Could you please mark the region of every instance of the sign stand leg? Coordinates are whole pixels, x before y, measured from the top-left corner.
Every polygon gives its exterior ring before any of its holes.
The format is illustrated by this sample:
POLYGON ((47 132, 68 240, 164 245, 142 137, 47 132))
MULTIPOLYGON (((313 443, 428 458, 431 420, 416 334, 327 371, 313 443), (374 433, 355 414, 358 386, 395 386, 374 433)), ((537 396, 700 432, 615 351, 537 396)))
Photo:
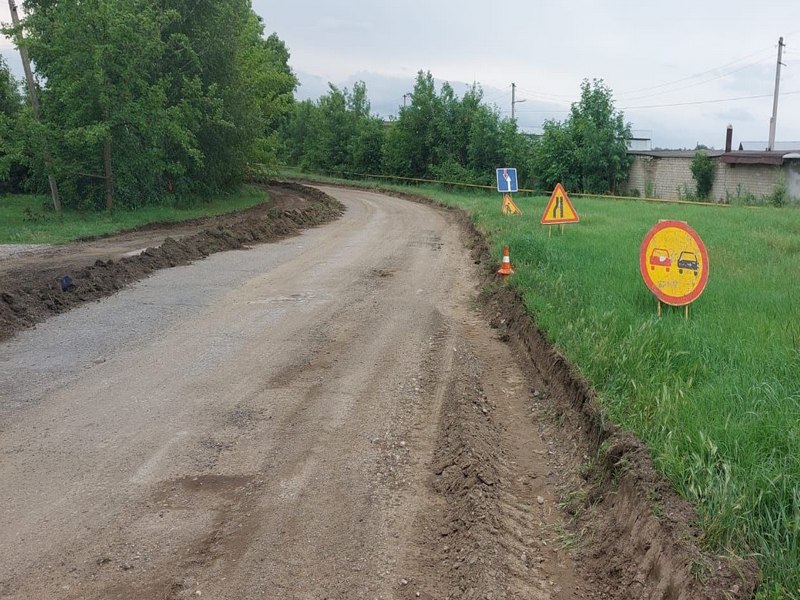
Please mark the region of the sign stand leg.
POLYGON ((562 224, 560 226, 560 230, 562 236, 564 233, 564 225, 562 224))
POLYGON ((660 319, 662 313, 661 302, 659 301, 658 300, 657 315, 660 319))
POLYGON ((685 307, 685 319, 689 320, 688 319, 689 311, 689 306, 688 303, 685 307))
POLYGON ((548 239, 551 239, 552 237, 552 226, 549 226, 548 229, 548 239))

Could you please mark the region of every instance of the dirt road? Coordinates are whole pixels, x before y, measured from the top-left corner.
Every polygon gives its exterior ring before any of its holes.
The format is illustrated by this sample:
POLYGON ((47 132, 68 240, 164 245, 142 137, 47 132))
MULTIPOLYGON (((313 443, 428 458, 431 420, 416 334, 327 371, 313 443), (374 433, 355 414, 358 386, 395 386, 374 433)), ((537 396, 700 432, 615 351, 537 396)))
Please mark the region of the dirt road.
POLYGON ((463 232, 451 215, 422 205, 366 192, 326 189, 348 207, 343 219, 278 243, 217 254, 193 265, 161 271, 112 297, 58 316, 0 346, 0 597, 17 599, 242 598, 595 598, 563 547, 563 530, 552 487, 555 463, 530 416, 531 391, 540 383, 526 378, 508 350, 476 310, 476 269, 464 248, 463 232))

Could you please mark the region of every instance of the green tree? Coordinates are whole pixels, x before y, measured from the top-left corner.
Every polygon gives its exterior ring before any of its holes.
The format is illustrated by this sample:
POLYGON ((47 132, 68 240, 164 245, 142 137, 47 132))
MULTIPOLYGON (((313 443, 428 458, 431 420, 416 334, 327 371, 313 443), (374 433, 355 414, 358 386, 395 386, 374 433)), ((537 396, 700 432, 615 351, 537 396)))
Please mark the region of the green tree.
POLYGON ((329 84, 329 92, 314 102, 306 101, 295 104, 294 113, 284 127, 286 157, 289 162, 313 169, 336 172, 381 173, 382 151, 384 143, 384 129, 382 121, 372 114, 365 83, 360 81, 354 84, 352 91, 329 84))
POLYGON ((419 71, 409 105, 400 109, 399 117, 387 133, 386 147, 384 152, 386 169, 394 175, 410 177, 424 177, 428 175, 434 154, 437 153, 441 138, 440 129, 442 121, 441 112, 441 102, 436 92, 433 76, 430 72, 425 73, 419 71))
POLYGON ((546 189, 553 189, 558 182, 562 183, 567 189, 576 190, 582 189, 580 175, 581 171, 578 159, 577 143, 568 123, 562 123, 552 120, 546 120, 543 126, 543 134, 536 144, 534 151, 534 170, 537 178, 546 189))
POLYGON ((158 77, 157 68, 163 57, 163 46, 160 37, 164 17, 146 0, 87 0, 80 3, 32 2, 26 24, 31 55, 46 84, 42 92, 43 121, 46 130, 56 141, 53 152, 54 167, 65 201, 74 206, 114 206, 115 200, 126 206, 140 205, 158 197, 165 164, 162 141, 166 134, 165 82, 158 77))
POLYGON ((4 58, 0 55, 0 115, 11 118, 15 116, 21 108, 22 104, 22 99, 19 84, 13 76, 4 58))
POLYGON ((631 135, 630 125, 625 123, 622 113, 615 110, 611 91, 602 80, 595 79, 591 81, 584 80, 581 85, 581 99, 572 105, 569 117, 563 122, 549 121, 545 123, 543 135, 535 150, 535 169, 543 184, 549 188, 560 182, 570 188, 592 193, 616 192, 618 185, 627 178, 630 165, 627 147, 631 135))
POLYGON ((698 198, 704 200, 708 199, 713 188, 715 172, 715 167, 714 163, 705 150, 698 150, 695 154, 690 166, 691 171, 696 183, 696 193, 698 198))
POLYGON ((500 118, 497 108, 485 104, 480 86, 475 84, 460 98, 448 83, 444 83, 438 93, 431 73, 419 71, 410 103, 401 109, 398 119, 387 124, 371 115, 365 84, 358 82, 351 93, 331 85, 328 93, 315 102, 304 101, 295 105, 292 116, 282 127, 284 156, 288 162, 311 169, 365 173, 386 173, 408 177, 431 177, 443 181, 487 184, 493 181, 495 168, 507 164, 519 164, 526 178, 530 178, 530 139, 518 131, 514 121, 500 118))
POLYGON ((370 174, 382 174, 383 162, 383 150, 386 138, 384 123, 380 118, 373 116, 367 116, 358 121, 356 128, 356 134, 351 143, 350 152, 352 170, 356 172, 370 174))
POLYGON ((216 2, 198 3, 191 0, 167 0, 163 3, 174 16, 162 36, 169 50, 162 66, 163 76, 170 80, 168 105, 177 118, 176 123, 189 132, 189 136, 175 135, 177 146, 170 155, 180 157, 174 177, 176 189, 204 192, 211 192, 238 184, 252 164, 261 164, 270 168, 274 166, 278 148, 277 129, 290 112, 297 81, 288 64, 289 53, 282 41, 274 34, 265 39, 263 23, 253 11, 249 0, 220 0, 216 2))
POLYGON ((54 140, 53 161, 66 200, 74 206, 134 206, 163 200, 167 195, 217 191, 237 185, 254 164, 275 166, 277 149, 277 127, 291 108, 296 80, 288 65, 289 53, 282 41, 274 35, 265 38, 263 24, 247 0, 220 0, 206 4, 183 0, 86 0, 78 4, 51 0, 26 1, 28 44, 42 81, 43 131, 31 127, 28 145, 34 147, 45 130, 54 140))
POLYGON ((19 149, 19 135, 18 130, 20 115, 23 109, 21 96, 18 83, 12 75, 3 57, 0 55, 0 192, 19 192, 25 169, 20 162, 19 149))

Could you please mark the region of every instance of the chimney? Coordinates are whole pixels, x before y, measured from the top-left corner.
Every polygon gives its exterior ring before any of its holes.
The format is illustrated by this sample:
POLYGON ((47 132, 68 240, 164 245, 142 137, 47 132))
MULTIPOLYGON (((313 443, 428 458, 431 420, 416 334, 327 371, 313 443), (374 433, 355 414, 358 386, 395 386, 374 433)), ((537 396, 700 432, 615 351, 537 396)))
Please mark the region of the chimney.
POLYGON ((727 127, 725 147, 725 152, 727 153, 731 152, 732 148, 733 127, 730 123, 727 127))

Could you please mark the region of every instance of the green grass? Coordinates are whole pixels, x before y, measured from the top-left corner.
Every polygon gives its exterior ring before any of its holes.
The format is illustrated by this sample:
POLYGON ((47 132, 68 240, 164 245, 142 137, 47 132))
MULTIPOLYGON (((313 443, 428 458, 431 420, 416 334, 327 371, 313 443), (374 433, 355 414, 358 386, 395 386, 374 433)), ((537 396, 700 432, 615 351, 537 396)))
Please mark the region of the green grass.
POLYGON ((269 196, 263 191, 248 187, 244 187, 235 192, 216 196, 207 201, 198 201, 190 204, 188 208, 180 208, 172 206, 150 206, 135 210, 119 210, 111 212, 89 212, 65 211, 60 217, 53 210, 48 196, 0 195, 0 243, 39 244, 57 244, 130 230, 151 223, 168 223, 227 213, 245 209, 267 200, 269 196))
POLYGON ((765 578, 759 597, 800 599, 800 211, 794 209, 700 206, 603 199, 571 198, 582 222, 566 226, 563 236, 554 227, 552 240, 539 222, 548 198, 516 195, 515 200, 524 213, 522 217, 502 217, 499 193, 448 193, 432 187, 412 189, 445 204, 466 209, 487 236, 499 264, 502 244, 509 244, 515 273, 509 283, 522 291, 528 311, 552 341, 595 387, 606 415, 647 442, 658 468, 672 481, 677 491, 697 505, 707 547, 719 553, 757 556, 765 578), (638 263, 639 247, 647 231, 661 219, 685 220, 702 236, 709 253, 709 280, 703 295, 690 307, 688 321, 682 308, 664 307, 662 318, 657 318, 657 301, 642 281, 638 263))

